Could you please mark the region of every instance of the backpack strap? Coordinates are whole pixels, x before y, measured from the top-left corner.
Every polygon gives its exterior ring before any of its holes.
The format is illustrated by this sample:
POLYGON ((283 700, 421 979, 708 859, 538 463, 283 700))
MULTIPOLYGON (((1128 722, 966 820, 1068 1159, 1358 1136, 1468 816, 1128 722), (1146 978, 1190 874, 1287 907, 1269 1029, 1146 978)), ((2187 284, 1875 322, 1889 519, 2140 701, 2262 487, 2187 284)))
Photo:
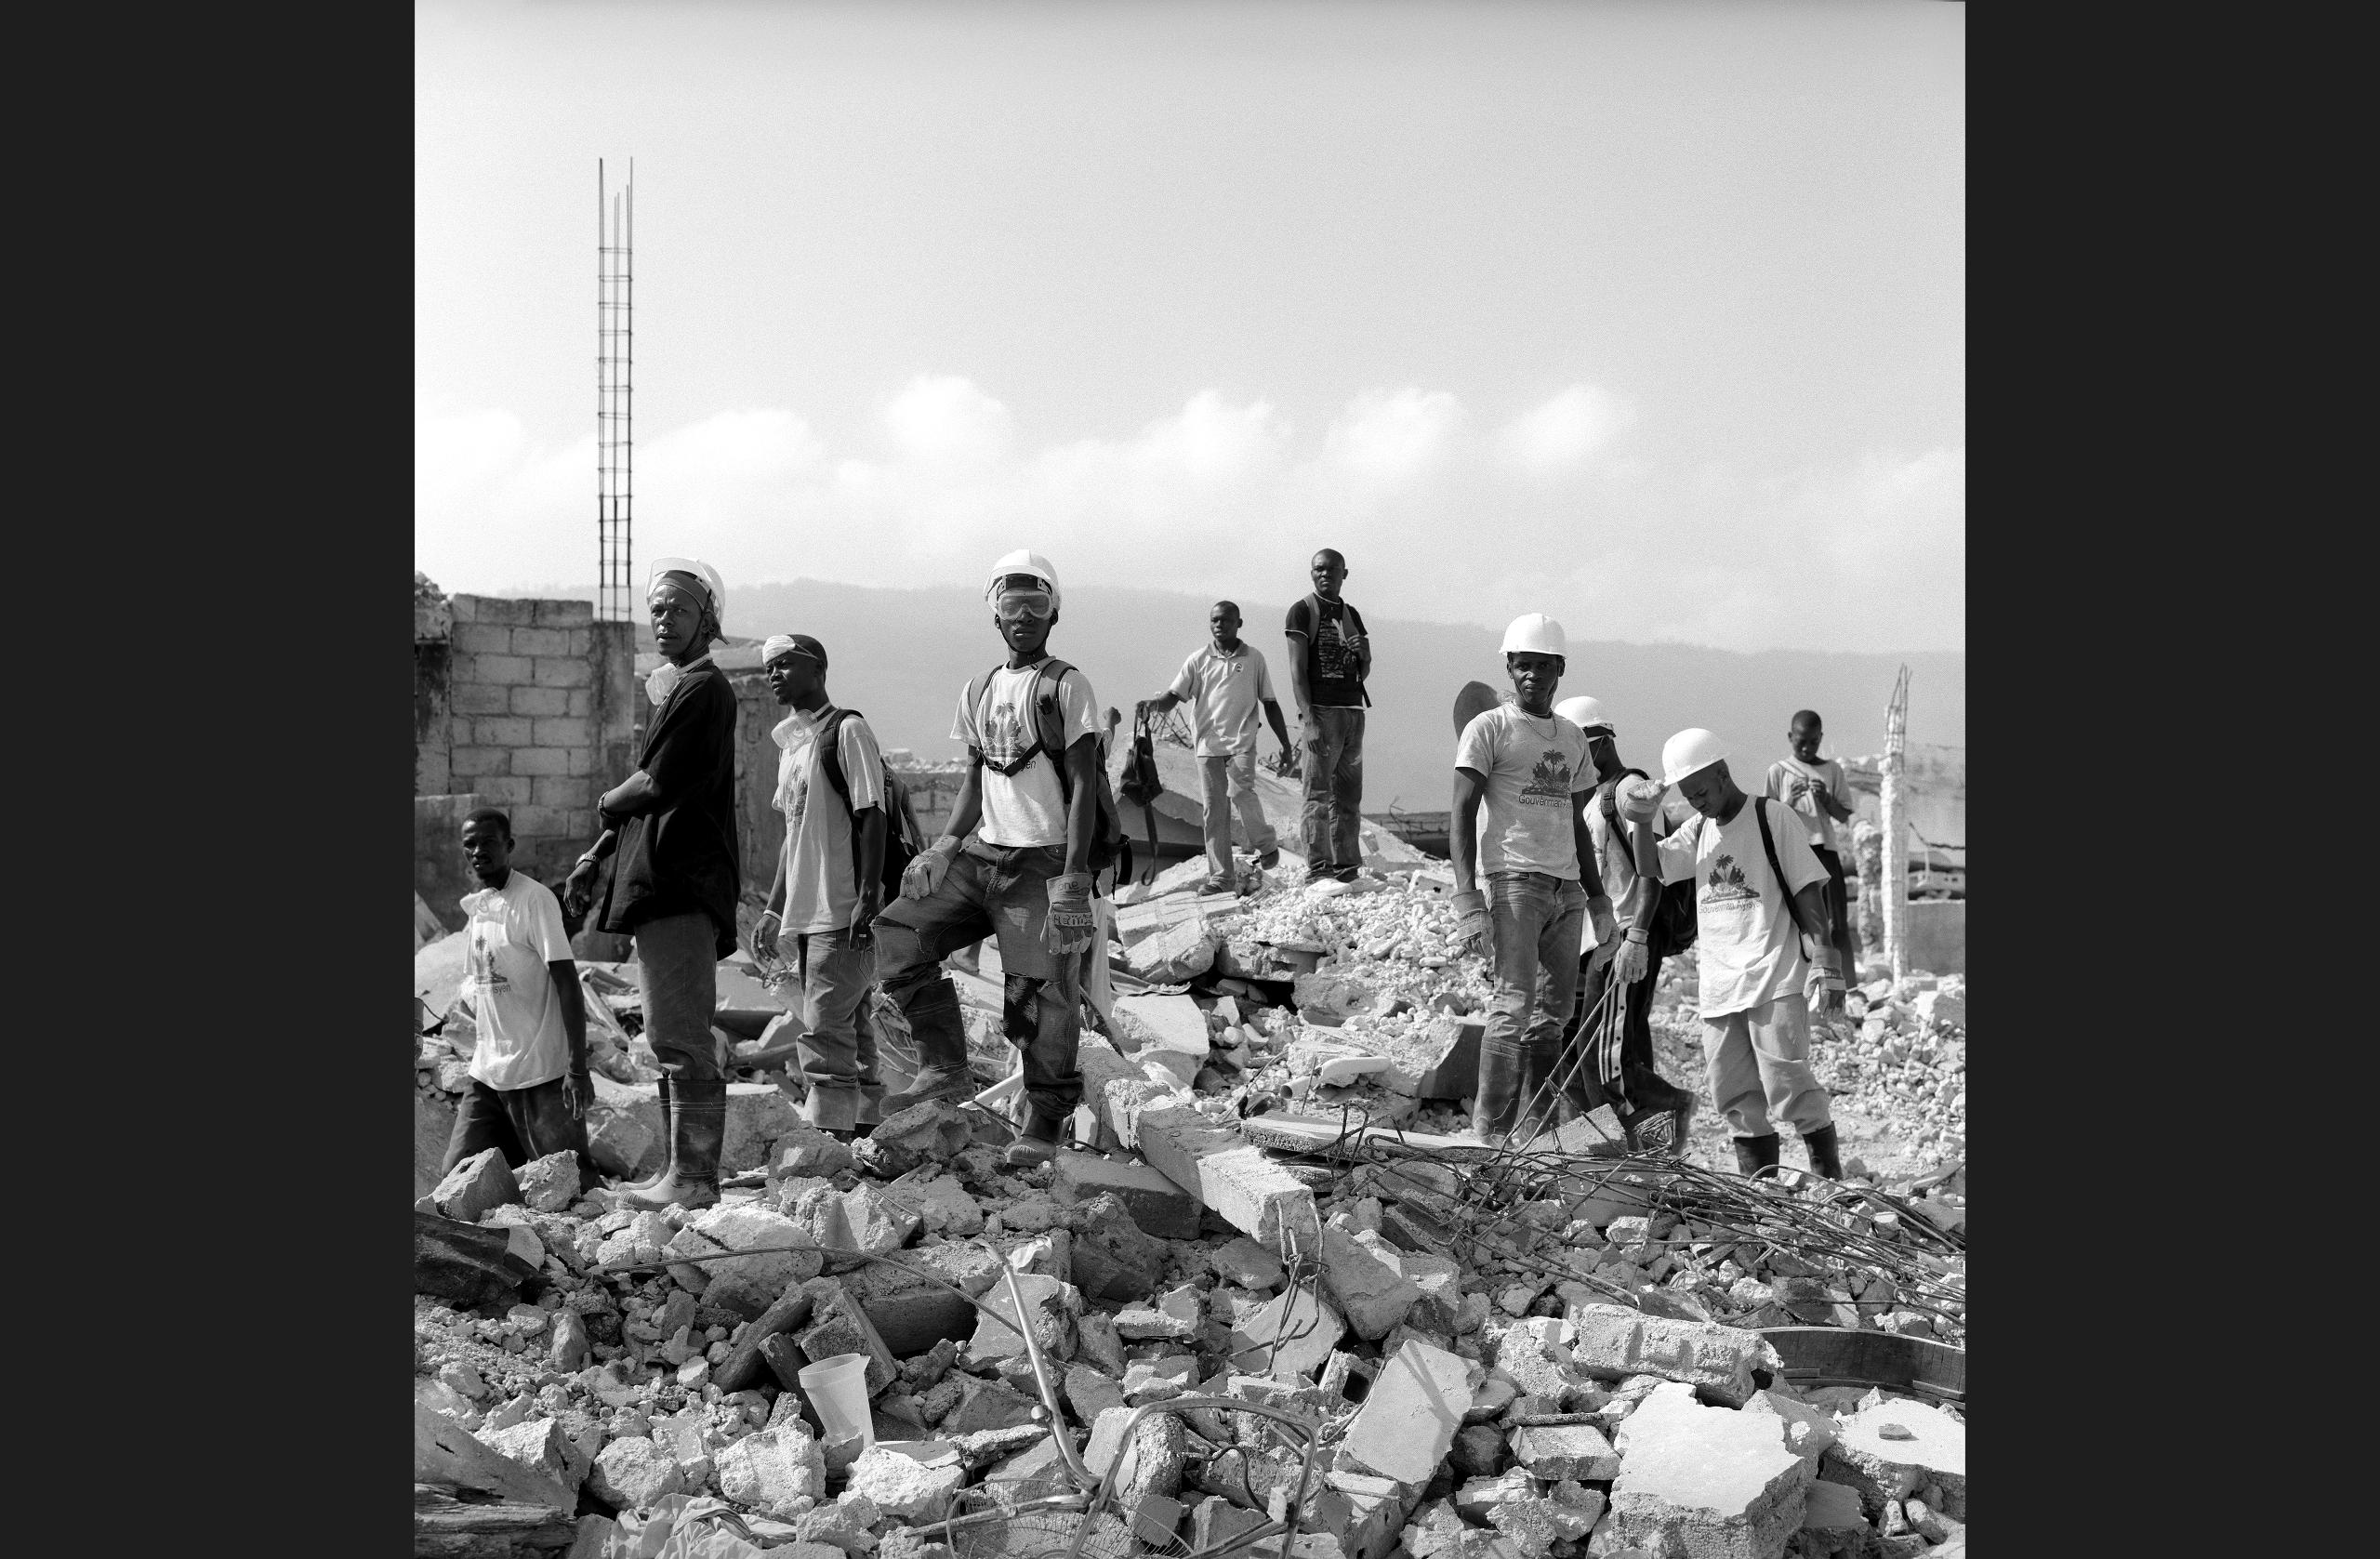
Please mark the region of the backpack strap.
POLYGON ((840 757, 839 743, 840 733, 844 721, 859 716, 859 711, 836 707, 831 713, 816 736, 818 760, 830 786, 844 803, 848 813, 851 809, 851 789, 840 757))
POLYGON ((1046 654, 1038 669, 1033 695, 1038 750, 1048 753, 1055 772, 1063 806, 1071 807, 1071 777, 1064 760, 1067 746, 1059 689, 1064 676, 1075 669, 1069 663, 1046 654))
POLYGON ((1750 798, 1754 809, 1767 861, 1784 901, 1786 913, 1799 926, 1798 918, 1793 911, 1793 892, 1785 880, 1775 846, 1770 825, 1764 803, 1767 798, 1756 796, 1750 798))

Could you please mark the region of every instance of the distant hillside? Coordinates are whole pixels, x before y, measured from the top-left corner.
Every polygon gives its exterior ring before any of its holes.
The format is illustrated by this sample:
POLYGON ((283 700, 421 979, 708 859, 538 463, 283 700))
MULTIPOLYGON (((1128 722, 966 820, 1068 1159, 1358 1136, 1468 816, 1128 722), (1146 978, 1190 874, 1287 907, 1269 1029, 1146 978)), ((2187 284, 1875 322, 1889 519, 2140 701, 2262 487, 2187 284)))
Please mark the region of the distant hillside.
MULTIPOLYGON (((1884 710, 1898 665, 1911 667, 1911 741, 1964 746, 1964 653, 1938 652, 1895 655, 1782 651, 1741 654, 1681 644, 1575 643, 1561 694, 1594 694, 1617 722, 1623 759, 1657 771, 1661 739, 1687 724, 1711 727, 1752 759, 1756 773, 1784 752, 1784 733, 1794 709, 1813 707, 1827 720, 1829 755, 1854 756, 1881 750, 1884 710)), ((986 608, 975 592, 958 587, 889 590, 803 580, 732 588, 727 628, 737 638, 799 630, 817 637, 829 653, 829 684, 838 702, 866 711, 884 743, 930 757, 956 755, 946 735, 960 684, 1001 657, 986 608)), ((1449 713, 1456 690, 1471 679, 1505 688, 1495 629, 1404 621, 1367 614, 1376 649, 1366 755, 1365 809, 1437 811, 1448 807, 1454 735, 1449 713)), ((1163 590, 1084 587, 1069 593, 1051 648, 1084 670, 1103 704, 1130 714, 1134 700, 1160 693, 1189 652, 1204 642, 1208 600, 1163 590)), ((1267 656, 1288 717, 1294 720, 1280 629, 1288 601, 1239 598, 1249 640, 1267 656)), ((505 593, 593 599, 592 588, 505 593)))

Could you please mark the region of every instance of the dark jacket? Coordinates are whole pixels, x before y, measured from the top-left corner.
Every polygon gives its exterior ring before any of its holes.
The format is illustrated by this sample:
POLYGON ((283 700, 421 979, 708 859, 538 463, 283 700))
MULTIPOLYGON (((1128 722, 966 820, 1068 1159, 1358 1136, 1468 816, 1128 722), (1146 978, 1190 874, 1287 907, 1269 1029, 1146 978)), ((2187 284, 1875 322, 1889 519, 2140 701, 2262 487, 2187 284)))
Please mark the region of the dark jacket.
POLYGON ((736 949, 736 905, 740 886, 734 783, 736 700, 725 674, 711 664, 684 674, 655 713, 638 763, 659 798, 658 806, 624 823, 598 923, 603 931, 627 933, 641 921, 696 911, 707 913, 713 921, 718 955, 726 958, 736 949))

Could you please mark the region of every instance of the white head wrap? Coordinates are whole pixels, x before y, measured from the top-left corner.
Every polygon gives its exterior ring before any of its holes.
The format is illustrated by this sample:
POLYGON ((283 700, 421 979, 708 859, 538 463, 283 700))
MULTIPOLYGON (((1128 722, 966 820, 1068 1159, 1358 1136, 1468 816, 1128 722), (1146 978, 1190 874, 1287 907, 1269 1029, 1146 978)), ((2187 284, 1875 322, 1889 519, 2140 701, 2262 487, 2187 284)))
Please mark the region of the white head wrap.
POLYGON ((694 558, 666 557, 654 561, 648 578, 647 594, 649 598, 654 588, 663 582, 663 575, 673 572, 690 575, 703 583, 709 597, 708 604, 713 616, 723 624, 724 586, 721 575, 712 566, 694 558))

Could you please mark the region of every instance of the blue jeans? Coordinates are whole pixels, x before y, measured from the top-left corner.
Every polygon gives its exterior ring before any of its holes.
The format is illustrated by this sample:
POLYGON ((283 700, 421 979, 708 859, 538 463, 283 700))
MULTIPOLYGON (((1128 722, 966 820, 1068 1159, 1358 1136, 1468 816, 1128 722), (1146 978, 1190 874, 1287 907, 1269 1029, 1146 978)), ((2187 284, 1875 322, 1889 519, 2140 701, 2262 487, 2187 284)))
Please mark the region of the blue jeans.
POLYGON ((803 1114, 813 1125, 834 1130, 854 1130, 882 1094, 873 1036, 856 1022, 857 1011, 874 982, 877 954, 871 935, 857 938, 847 929, 798 935, 798 963, 801 978, 804 1030, 796 1043, 796 1055, 808 1090, 803 1114))
POLYGON ((1474 1130, 1482 1135, 1514 1131, 1524 1116, 1544 1121, 1553 1117, 1555 1096, 1549 1085, 1573 1007, 1579 971, 1578 950, 1588 900, 1580 882, 1532 872, 1497 872, 1483 880, 1491 926, 1491 976, 1494 988, 1480 1052, 1479 1082, 1473 1111, 1474 1130))
POLYGON ((1366 715, 1362 708, 1324 707, 1310 709, 1302 733, 1303 798, 1300 832, 1311 872, 1360 865, 1360 804, 1362 794, 1362 746, 1366 715))
POLYGON ((657 1064, 674 1085, 724 1084, 711 1026, 717 1005, 717 954, 715 924, 706 913, 694 911, 642 921, 633 931, 643 1000, 644 1036, 653 1048, 657 1064))
POLYGON ((940 968, 944 956, 995 934, 1004 972, 1003 1029, 1008 1041, 1024 1051, 1024 1081, 1032 1114, 1026 1131, 1046 1140, 1056 1137, 1081 1098, 1081 1078, 1077 1067, 1083 958, 1057 958, 1046 946, 1047 880, 1064 870, 1064 852, 1061 847, 1001 847, 971 838, 953 858, 938 888, 923 901, 897 897, 874 921, 879 981, 904 1011, 924 1065, 962 1070, 969 1064, 958 992, 940 968))

